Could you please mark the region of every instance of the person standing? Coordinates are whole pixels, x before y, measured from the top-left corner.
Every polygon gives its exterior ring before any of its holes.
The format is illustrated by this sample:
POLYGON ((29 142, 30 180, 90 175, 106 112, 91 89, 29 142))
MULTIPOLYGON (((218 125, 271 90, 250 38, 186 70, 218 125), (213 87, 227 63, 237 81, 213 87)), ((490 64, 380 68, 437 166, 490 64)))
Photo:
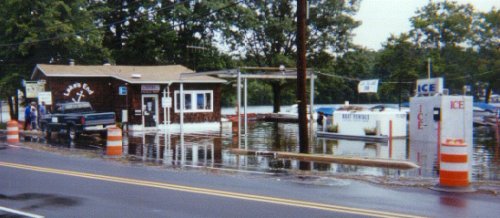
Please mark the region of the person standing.
POLYGON ((27 130, 31 124, 31 116, 30 118, 31 114, 30 115, 31 111, 31 106, 32 105, 28 104, 25 109, 24 117, 25 116, 24 130, 27 130))
POLYGON ((38 128, 38 122, 37 118, 38 116, 38 112, 35 101, 34 103, 33 101, 31 104, 30 114, 31 126, 32 131, 33 130, 37 130, 38 128))
POLYGON ((44 100, 43 102, 42 100, 41 105, 39 105, 39 119, 42 119, 44 115, 48 114, 47 113, 47 111, 46 106, 44 100))
POLYGON ((39 106, 38 110, 39 114, 38 119, 38 123, 40 123, 40 122, 44 117, 45 114, 46 116, 47 112, 46 106, 44 101, 43 100, 39 106))
POLYGON ((322 127, 323 127, 324 123, 325 120, 323 119, 325 118, 324 113, 320 111, 318 114, 317 121, 318 125, 322 127))

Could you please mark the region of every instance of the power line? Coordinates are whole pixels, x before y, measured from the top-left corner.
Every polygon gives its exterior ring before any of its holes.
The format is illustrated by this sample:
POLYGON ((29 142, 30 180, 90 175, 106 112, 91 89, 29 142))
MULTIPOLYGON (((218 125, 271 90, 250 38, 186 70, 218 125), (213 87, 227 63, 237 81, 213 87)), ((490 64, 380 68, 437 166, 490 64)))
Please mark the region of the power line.
POLYGON ((456 80, 469 78, 473 76, 475 77, 476 76, 480 76, 484 75, 495 72, 493 71, 485 71, 487 72, 478 73, 480 74, 469 75, 461 76, 449 79, 447 79, 447 81, 456 80))
POLYGON ((339 78, 351 81, 361 81, 361 79, 349 77, 343 76, 332 74, 325 73, 319 72, 314 72, 316 73, 324 76, 333 77, 339 78))
MULTIPOLYGON (((351 81, 362 81, 362 79, 355 78, 343 76, 332 74, 323 73, 319 72, 315 72, 318 74, 320 74, 326 76, 339 78, 351 81)), ((415 82, 399 82, 389 81, 387 82, 379 82, 381 83, 398 84, 400 83, 405 84, 411 84, 415 82)))

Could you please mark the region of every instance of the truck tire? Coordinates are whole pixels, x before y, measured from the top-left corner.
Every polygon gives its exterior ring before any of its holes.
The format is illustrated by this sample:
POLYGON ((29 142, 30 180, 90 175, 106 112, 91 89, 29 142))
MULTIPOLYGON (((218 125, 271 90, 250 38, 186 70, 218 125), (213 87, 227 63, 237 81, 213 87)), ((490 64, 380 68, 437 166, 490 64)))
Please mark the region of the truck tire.
POLYGON ((107 135, 107 131, 101 131, 99 134, 101 138, 102 139, 106 140, 107 135))
POLYGON ((51 127, 45 126, 45 130, 44 133, 45 131, 45 136, 47 141, 51 141, 52 132, 50 128, 51 127))
POLYGON ((75 126, 70 126, 69 128, 68 126, 67 133, 68 137, 70 140, 74 140, 78 137, 78 133, 75 126))

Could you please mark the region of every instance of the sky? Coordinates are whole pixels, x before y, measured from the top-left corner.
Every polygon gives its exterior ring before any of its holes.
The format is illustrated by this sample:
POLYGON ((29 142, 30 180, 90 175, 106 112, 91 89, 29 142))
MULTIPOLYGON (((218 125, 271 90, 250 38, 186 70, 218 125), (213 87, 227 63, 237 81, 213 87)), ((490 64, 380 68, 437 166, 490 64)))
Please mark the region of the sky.
MULTIPOLYGON (((382 48, 382 43, 384 43, 391 34, 399 35, 401 33, 410 31, 411 26, 410 21, 409 22, 410 17, 415 16, 415 11, 420 8, 428 4, 429 1, 425 0, 362 0, 360 7, 360 9, 355 17, 355 19, 362 21, 362 25, 354 30, 354 43, 365 47, 369 49, 377 50, 382 48)), ((500 0, 454 0, 460 4, 469 4, 473 5, 476 11, 489 12, 493 7, 500 8, 500 0)))

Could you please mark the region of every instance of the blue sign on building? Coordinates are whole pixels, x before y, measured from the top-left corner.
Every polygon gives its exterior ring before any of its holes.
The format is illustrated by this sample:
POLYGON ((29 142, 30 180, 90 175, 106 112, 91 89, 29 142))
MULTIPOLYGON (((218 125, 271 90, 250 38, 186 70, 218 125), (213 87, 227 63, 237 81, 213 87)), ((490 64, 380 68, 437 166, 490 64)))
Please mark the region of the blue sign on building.
POLYGON ((127 87, 125 86, 119 86, 119 95, 127 95, 127 87))

